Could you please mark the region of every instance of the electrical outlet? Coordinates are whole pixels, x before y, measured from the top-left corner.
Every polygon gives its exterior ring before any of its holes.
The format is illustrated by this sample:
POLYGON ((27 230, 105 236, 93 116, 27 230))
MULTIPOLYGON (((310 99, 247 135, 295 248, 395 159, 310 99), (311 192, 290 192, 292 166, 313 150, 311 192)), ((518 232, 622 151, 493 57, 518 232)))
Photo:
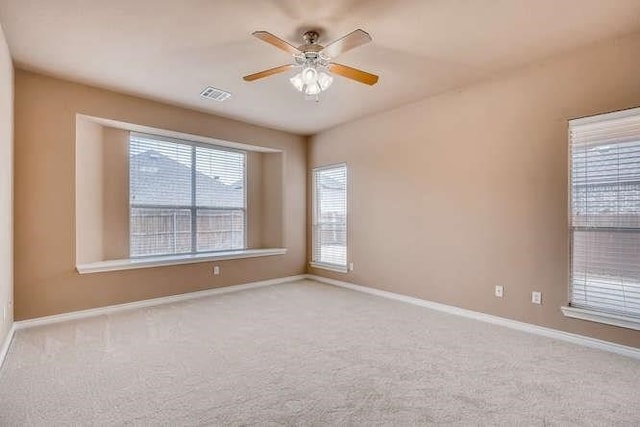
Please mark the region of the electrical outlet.
POLYGON ((534 304, 541 304, 541 292, 537 291, 533 291, 532 293, 532 297, 531 302, 534 304))
POLYGON ((352 262, 350 262, 348 266, 348 271, 353 271, 354 269, 354 263, 352 262))
POLYGON ((220 274, 220 270, 219 266, 214 266, 213 269, 213 273, 214 275, 218 275, 220 274))
POLYGON ((498 285, 496 286, 495 287, 495 296, 498 297, 503 297, 503 294, 504 290, 503 286, 499 285, 498 285))

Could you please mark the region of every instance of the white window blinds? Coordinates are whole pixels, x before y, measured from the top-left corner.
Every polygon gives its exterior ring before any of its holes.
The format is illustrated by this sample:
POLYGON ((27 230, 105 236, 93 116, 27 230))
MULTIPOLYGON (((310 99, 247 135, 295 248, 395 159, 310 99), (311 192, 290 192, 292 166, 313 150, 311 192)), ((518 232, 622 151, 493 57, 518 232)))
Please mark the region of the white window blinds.
POLYGON ((130 253, 131 257, 219 251, 245 248, 246 203, 245 198, 245 153, 181 141, 176 141, 147 135, 132 133, 129 146, 130 196, 130 253))
POLYGON ((640 109, 636 109, 570 121, 571 177, 571 208, 570 220, 572 240, 571 273, 571 305, 624 316, 640 317, 640 109))
POLYGON ((313 263, 322 264, 329 266, 335 266, 346 267, 347 263, 347 171, 346 164, 313 169, 314 202, 313 229, 313 263))

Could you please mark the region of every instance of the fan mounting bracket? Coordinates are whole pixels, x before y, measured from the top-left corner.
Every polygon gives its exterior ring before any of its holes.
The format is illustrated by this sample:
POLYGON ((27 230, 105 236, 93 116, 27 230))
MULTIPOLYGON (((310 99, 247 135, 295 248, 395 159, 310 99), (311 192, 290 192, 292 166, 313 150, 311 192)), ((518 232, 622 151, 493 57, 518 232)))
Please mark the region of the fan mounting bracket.
POLYGON ((319 37, 319 33, 317 31, 313 30, 309 30, 304 33, 303 36, 304 41, 308 44, 313 44, 317 43, 319 37))

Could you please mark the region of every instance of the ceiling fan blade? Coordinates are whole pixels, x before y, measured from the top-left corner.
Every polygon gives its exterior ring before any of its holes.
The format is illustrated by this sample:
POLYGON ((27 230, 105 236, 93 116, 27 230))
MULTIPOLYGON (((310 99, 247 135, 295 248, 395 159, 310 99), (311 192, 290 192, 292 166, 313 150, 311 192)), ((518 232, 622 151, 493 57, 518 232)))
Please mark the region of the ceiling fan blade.
POLYGON ((334 63, 330 63, 328 66, 329 71, 338 75, 369 85, 373 85, 377 83, 379 78, 378 76, 361 70, 340 64, 334 63))
POLYGON ((266 77, 276 74, 284 72, 294 67, 294 64, 288 64, 269 69, 256 73, 245 76, 242 78, 246 81, 254 81, 266 77))
POLYGON ((326 46, 321 52, 325 54, 330 58, 334 58, 337 56, 354 48, 372 41, 371 35, 361 29, 357 29, 352 32, 326 46))
POLYGON ((301 53, 300 50, 284 40, 266 31, 256 31, 251 34, 259 39, 276 47, 288 53, 293 54, 297 54, 301 53))

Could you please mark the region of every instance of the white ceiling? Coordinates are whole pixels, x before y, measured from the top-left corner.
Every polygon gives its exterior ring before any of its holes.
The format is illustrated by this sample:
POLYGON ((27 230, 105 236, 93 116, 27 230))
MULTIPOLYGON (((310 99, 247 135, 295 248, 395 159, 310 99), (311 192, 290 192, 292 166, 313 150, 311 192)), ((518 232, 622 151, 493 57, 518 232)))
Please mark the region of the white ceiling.
POLYGON ((534 61, 588 44, 640 30, 640 0, 223 0, 0 0, 0 18, 13 58, 18 66, 82 82, 296 133, 311 134, 362 116, 388 109, 485 78, 499 71, 534 61), (320 41, 322 45, 360 27, 372 35, 373 42, 340 56, 336 61, 381 75, 379 83, 371 87, 338 77, 318 103, 307 101, 288 82, 291 72, 250 83, 241 80, 243 75, 290 62, 289 55, 249 35, 256 30, 266 30, 286 39, 295 45, 302 44, 301 33, 311 27, 324 29, 320 41), (232 98, 222 103, 199 98, 199 93, 207 84, 233 92, 232 98))

